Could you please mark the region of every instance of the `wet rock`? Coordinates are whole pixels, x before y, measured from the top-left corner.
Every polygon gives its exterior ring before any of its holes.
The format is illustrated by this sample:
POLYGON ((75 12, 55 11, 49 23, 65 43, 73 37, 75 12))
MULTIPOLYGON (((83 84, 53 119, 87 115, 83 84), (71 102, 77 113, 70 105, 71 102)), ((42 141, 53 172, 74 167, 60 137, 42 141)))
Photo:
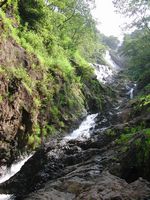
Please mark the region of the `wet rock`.
POLYGON ((81 164, 91 160, 97 155, 99 155, 103 152, 102 148, 109 144, 112 141, 107 135, 103 134, 101 136, 97 135, 94 136, 90 139, 86 141, 71 141, 65 144, 66 145, 60 143, 56 140, 52 141, 43 148, 36 152, 34 156, 22 167, 21 171, 0 186, 2 193, 24 194, 29 193, 34 190, 42 187, 45 182, 49 180, 54 180, 65 175, 69 173, 75 165, 81 164))
POLYGON ((7 164, 9 167, 19 155, 18 151, 22 152, 27 144, 28 136, 32 131, 32 125, 34 121, 37 117, 33 119, 31 111, 33 107, 33 99, 22 83, 22 79, 11 75, 11 78, 8 77, 7 71, 10 72, 13 67, 20 66, 24 67, 29 73, 34 80, 39 80, 41 76, 41 72, 33 73, 31 66, 34 63, 38 64, 38 59, 33 56, 32 57, 10 37, 6 39, 1 38, 0 47, 2 51, 0 55, 0 64, 6 71, 0 74, 0 92, 2 99, 0 103, 0 151, 4 151, 0 156, 0 166, 7 164), (4 158, 6 162, 3 162, 4 158))
MULTIPOLYGON (((16 199, 37 200, 57 200, 86 200, 90 199, 101 200, 146 200, 150 199, 150 183, 147 181, 139 177, 144 175, 144 178, 148 178, 150 173, 149 168, 150 163, 148 158, 145 166, 141 161, 141 165, 137 167, 137 156, 141 149, 138 149, 134 142, 141 138, 141 134, 136 135, 127 143, 128 147, 127 151, 122 151, 122 148, 127 147, 122 144, 117 146, 116 139, 123 133, 125 128, 139 123, 143 117, 146 126, 148 127, 149 119, 147 115, 138 117, 131 113, 133 105, 129 104, 126 105, 128 98, 126 93, 128 89, 123 79, 120 81, 118 76, 118 81, 114 82, 115 87, 119 90, 117 93, 118 101, 115 102, 115 105, 109 104, 104 115, 101 114, 97 117, 96 126, 90 129, 91 135, 91 139, 81 140, 60 141, 63 138, 56 139, 56 138, 47 143, 33 155, 17 174, 4 183, 0 185, 0 193, 12 193, 16 195, 16 199), (143 165, 145 168, 142 169, 143 165)), ((91 104, 91 107, 96 110, 95 104, 91 104)), ((141 143, 143 148, 145 143, 141 143)))
POLYGON ((28 161, 22 168, 21 171, 9 180, 0 186, 0 192, 7 193, 12 193, 17 195, 17 199, 40 199, 45 199, 50 200, 56 199, 60 200, 75 199, 81 200, 94 199, 98 200, 99 199, 106 200, 110 199, 133 200, 144 199, 150 196, 150 186, 148 182, 142 179, 137 180, 133 183, 129 184, 123 179, 119 178, 123 168, 120 160, 125 159, 118 149, 118 147, 113 142, 117 136, 110 137, 107 133, 100 134, 96 133, 89 140, 83 141, 72 140, 62 144, 61 142, 54 140, 48 143, 33 156, 28 161), (108 170, 117 175, 117 176, 110 174, 108 170))
POLYGON ((123 156, 120 163, 121 165, 121 177, 125 179, 129 182, 130 182, 134 181, 138 179, 138 177, 142 177, 150 181, 150 167, 149 169, 150 163, 150 153, 149 146, 147 146, 147 145, 149 141, 149 136, 146 134, 142 133, 142 131, 139 131, 138 133, 134 135, 130 141, 128 143, 128 149, 126 153, 123 156))
POLYGON ((36 194, 34 193, 31 194, 27 197, 24 199, 28 200, 32 199, 33 200, 55 200, 56 198, 61 200, 62 199, 66 200, 69 198, 72 200, 85 200, 89 199, 98 200, 133 200, 144 199, 149 197, 150 193, 149 183, 146 181, 142 179, 140 179, 130 184, 129 184, 125 181, 124 180, 112 175, 107 171, 105 171, 99 175, 94 174, 96 175, 92 177, 91 176, 91 175, 87 173, 85 177, 81 176, 80 178, 81 171, 80 174, 75 170, 72 174, 72 178, 70 177, 65 177, 56 181, 55 180, 52 184, 51 182, 46 183, 45 187, 37 192, 36 194))

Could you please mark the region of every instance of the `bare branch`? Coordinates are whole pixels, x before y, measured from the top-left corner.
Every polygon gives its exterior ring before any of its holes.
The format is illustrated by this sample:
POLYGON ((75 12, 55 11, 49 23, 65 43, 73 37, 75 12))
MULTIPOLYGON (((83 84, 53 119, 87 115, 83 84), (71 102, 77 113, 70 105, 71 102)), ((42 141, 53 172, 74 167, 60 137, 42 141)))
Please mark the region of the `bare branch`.
POLYGON ((62 29, 64 24, 68 22, 70 20, 72 20, 70 19, 74 16, 76 9, 75 7, 73 11, 73 13, 69 16, 71 17, 68 17, 65 21, 64 19, 63 24, 58 25, 58 27, 56 27, 62 29))

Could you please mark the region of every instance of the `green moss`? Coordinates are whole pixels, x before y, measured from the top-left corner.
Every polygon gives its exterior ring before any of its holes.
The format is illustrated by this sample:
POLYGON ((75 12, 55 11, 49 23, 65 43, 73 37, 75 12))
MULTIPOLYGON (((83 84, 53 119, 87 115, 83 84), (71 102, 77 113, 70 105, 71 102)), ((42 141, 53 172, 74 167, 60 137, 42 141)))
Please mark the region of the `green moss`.
POLYGON ((3 101, 3 97, 4 96, 0 95, 0 105, 3 101))
POLYGON ((33 146, 35 141, 34 136, 32 135, 28 137, 28 145, 33 146))
POLYGON ((34 97, 34 99, 33 99, 35 107, 37 108, 41 107, 41 100, 38 98, 34 97))
POLYGON ((5 69, 5 71, 7 74, 9 80, 13 79, 13 77, 17 78, 19 81, 20 79, 23 85, 26 89, 30 95, 32 95, 32 91, 35 87, 35 81, 32 79, 31 78, 27 71, 26 72, 25 68, 21 67, 9 67, 5 69))
POLYGON ((41 141, 40 137, 37 136, 39 135, 32 135, 28 137, 28 145, 34 150, 35 149, 40 145, 41 141))
POLYGON ((133 127, 126 127, 125 126, 124 131, 121 135, 116 141, 116 144, 126 144, 133 138, 135 134, 139 132, 143 132, 144 129, 145 131, 145 127, 144 123, 141 123, 140 125, 133 127))
POLYGON ((56 134, 57 131, 54 125, 52 125, 46 124, 44 131, 44 135, 46 136, 47 135, 52 135, 56 134))
POLYGON ((148 129, 144 129, 143 131, 145 135, 150 136, 150 128, 146 128, 148 129))
POLYGON ((121 146, 121 151, 122 153, 126 153, 128 151, 129 147, 127 146, 123 146, 122 148, 121 146))
POLYGON ((116 144, 124 144, 129 142, 129 140, 134 136, 131 134, 122 134, 119 139, 116 140, 116 144))
POLYGON ((112 129, 107 129, 107 131, 105 133, 106 135, 112 137, 116 136, 116 135, 115 131, 111 130, 112 129))
POLYGON ((144 129, 143 132, 143 137, 141 138, 136 139, 134 142, 134 143, 136 146, 136 152, 137 152, 136 154, 137 166, 143 166, 143 165, 148 167, 149 169, 149 166, 147 166, 149 162, 150 154, 150 129, 148 128, 149 129, 144 129))
POLYGON ((143 106, 145 106, 149 104, 150 106, 150 94, 148 95, 147 95, 140 97, 141 105, 140 103, 141 108, 143 106))
POLYGON ((147 95, 139 95, 136 99, 135 103, 134 104, 134 113, 135 115, 139 113, 139 112, 143 112, 148 113, 150 109, 150 95, 149 94, 147 95))
POLYGON ((7 76, 7 80, 10 81, 14 79, 15 78, 16 78, 22 82, 22 84, 26 89, 30 95, 32 95, 32 91, 35 89, 36 81, 33 80, 28 73, 25 68, 21 67, 22 66, 18 67, 20 66, 16 67, 11 67, 13 66, 5 67, 1 66, 0 69, 0 73, 4 75, 6 78, 7 76))
POLYGON ((5 69, 1 66, 0 67, 0 74, 4 74, 5 73, 5 69))

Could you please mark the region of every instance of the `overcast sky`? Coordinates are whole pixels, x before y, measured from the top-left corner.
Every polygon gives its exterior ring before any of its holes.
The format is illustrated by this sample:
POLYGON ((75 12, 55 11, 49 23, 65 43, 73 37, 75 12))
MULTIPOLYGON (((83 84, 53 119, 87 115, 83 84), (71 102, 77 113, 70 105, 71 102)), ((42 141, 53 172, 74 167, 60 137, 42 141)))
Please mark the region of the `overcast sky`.
POLYGON ((124 21, 123 17, 118 14, 115 13, 115 8, 113 6, 112 0, 95 0, 96 4, 96 9, 92 12, 94 17, 98 20, 99 24, 98 25, 98 29, 103 33, 108 36, 113 35, 118 37, 121 38, 122 32, 120 26, 123 22, 124 21))

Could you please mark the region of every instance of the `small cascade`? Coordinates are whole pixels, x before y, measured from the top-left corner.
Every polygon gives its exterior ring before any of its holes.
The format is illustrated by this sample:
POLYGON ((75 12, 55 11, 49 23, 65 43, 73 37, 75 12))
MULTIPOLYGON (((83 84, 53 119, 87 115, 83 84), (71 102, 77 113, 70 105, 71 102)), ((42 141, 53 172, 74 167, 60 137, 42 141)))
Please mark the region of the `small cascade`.
POLYGON ((131 88, 130 92, 129 90, 130 99, 133 99, 133 96, 134 88, 131 88))
POLYGON ((97 117, 98 113, 96 114, 92 114, 87 116, 85 120, 80 124, 79 128, 73 131, 72 133, 65 137, 64 138, 63 140, 67 141, 70 140, 74 140, 76 139, 81 140, 88 139, 90 136, 90 129, 94 128, 95 126, 95 118, 97 117))
MULTIPOLYGON (((17 163, 12 165, 10 169, 5 172, 4 175, 3 174, 1 178, 0 176, 0 183, 2 183, 9 179, 10 178, 14 175, 19 171, 20 171, 21 168, 24 164, 32 155, 28 156, 25 157, 25 158, 17 163)), ((0 194, 0 200, 13 200, 13 195, 9 194, 11 195, 8 195, 0 194)))
MULTIPOLYGON (((63 139, 59 140, 59 146, 55 149, 50 152, 49 151, 49 155, 56 156, 58 155, 58 147, 64 148, 68 141, 68 144, 71 139, 73 143, 74 141, 75 140, 79 140, 83 142, 84 140, 84 142, 91 137, 92 137, 92 132, 94 133, 98 132, 98 135, 102 133, 111 126, 121 112, 120 113, 120 109, 122 102, 122 101, 114 106, 116 106, 117 107, 113 107, 106 112, 104 116, 98 115, 101 113, 91 114, 87 115, 87 116, 81 123, 78 128, 63 138, 63 139)), ((108 64, 109 65, 106 65, 92 64, 93 69, 94 68, 97 79, 101 82, 105 84, 108 83, 113 83, 114 79, 114 75, 119 72, 120 68, 111 58, 109 52, 106 52, 106 54, 105 58, 108 64)), ((9 171, 6 172, 0 179, 0 183, 3 183, 19 171, 24 164, 31 156, 27 157, 21 161, 15 164, 13 164, 9 171)), ((135 87, 137 87, 135 83, 131 88, 131 85, 125 84, 123 82, 123 87, 125 95, 127 95, 132 99, 133 99, 135 87), (125 85, 125 90, 124 88, 125 85)), ((2 194, 1 196, 0 194, 0 200, 12 200, 15 198, 12 194, 8 195, 6 195, 2 194)))
POLYGON ((134 91, 136 87, 136 84, 134 84, 134 86, 130 88, 131 87, 127 87, 127 88, 129 91, 128 90, 127 95, 129 95, 130 99, 133 99, 134 95, 134 91))
POLYGON ((13 196, 11 195, 0 195, 0 200, 13 200, 13 196))
POLYGON ((105 59, 108 64, 108 65, 112 67, 113 71, 119 71, 120 70, 120 66, 117 65, 112 59, 108 50, 107 52, 106 50, 105 59))
POLYGON ((95 75, 96 75, 98 80, 103 83, 105 84, 107 83, 111 83, 113 81, 113 77, 120 69, 120 68, 112 59, 109 53, 109 51, 106 51, 105 58, 106 61, 108 65, 102 65, 95 63, 97 64, 92 64, 93 69, 94 67, 95 75))
POLYGON ((113 74, 113 72, 110 67, 105 65, 93 64, 94 69, 97 79, 101 82, 105 84, 110 81, 113 74))

